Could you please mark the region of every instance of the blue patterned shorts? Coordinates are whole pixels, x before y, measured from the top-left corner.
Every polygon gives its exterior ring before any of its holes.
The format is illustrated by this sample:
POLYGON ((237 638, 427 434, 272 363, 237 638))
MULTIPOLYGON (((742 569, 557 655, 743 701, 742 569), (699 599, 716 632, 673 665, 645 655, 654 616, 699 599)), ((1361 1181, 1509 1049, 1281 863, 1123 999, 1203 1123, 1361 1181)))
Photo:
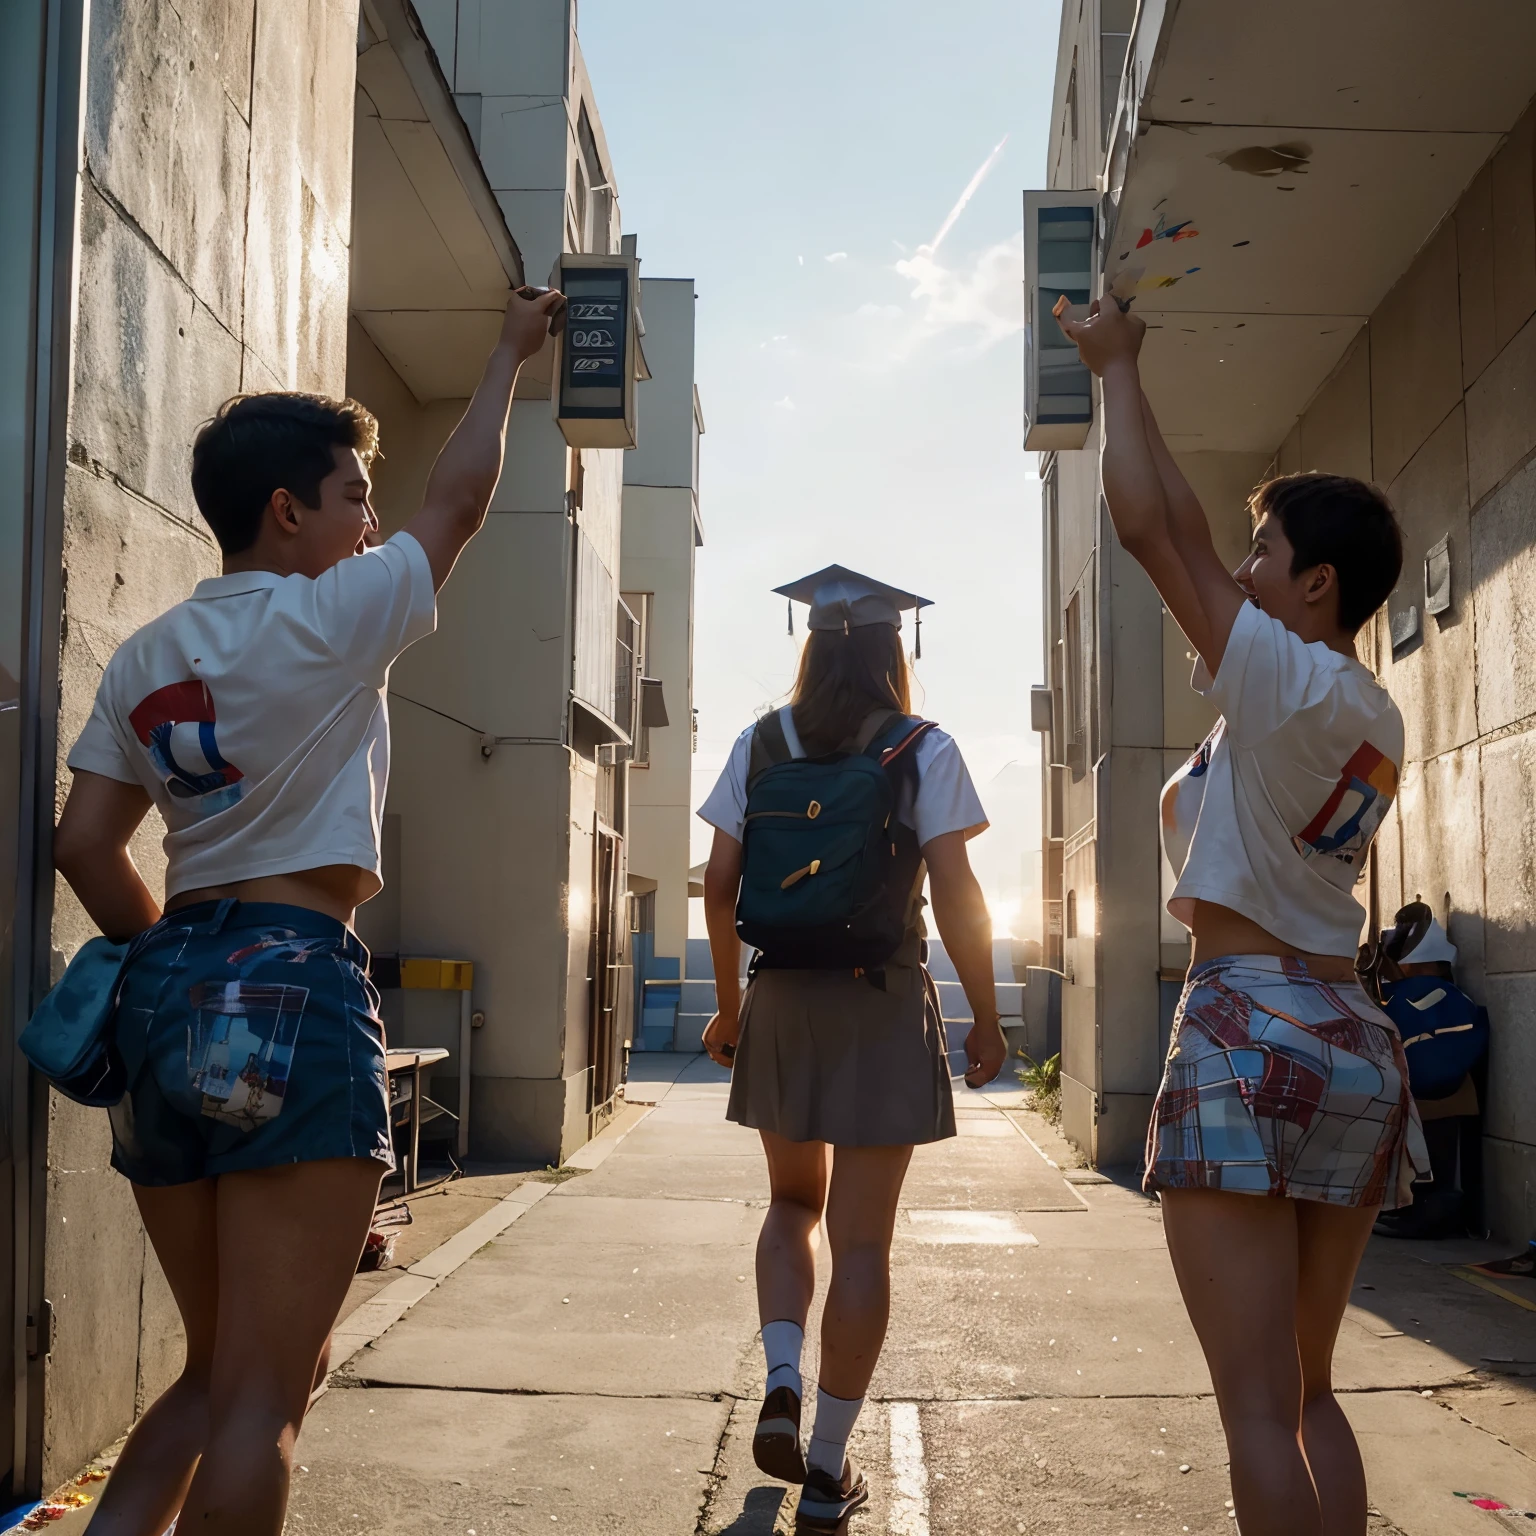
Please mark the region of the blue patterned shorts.
POLYGON ((122 1101, 111 1109, 114 1167, 137 1184, 163 1187, 234 1172, 337 1157, 364 1157, 393 1168, 383 1037, 366 949, 343 924, 323 914, 295 906, 221 900, 171 911, 135 942, 122 974, 115 1026, 130 1085, 122 1101))
POLYGON ((1210 1189, 1310 1199, 1354 1208, 1410 1204, 1412 1178, 1429 1174, 1429 1162, 1397 1030, 1358 983, 1320 981, 1298 959, 1250 955, 1214 959, 1191 971, 1180 1002, 1164 1074, 1148 1131, 1144 1189, 1210 1189))

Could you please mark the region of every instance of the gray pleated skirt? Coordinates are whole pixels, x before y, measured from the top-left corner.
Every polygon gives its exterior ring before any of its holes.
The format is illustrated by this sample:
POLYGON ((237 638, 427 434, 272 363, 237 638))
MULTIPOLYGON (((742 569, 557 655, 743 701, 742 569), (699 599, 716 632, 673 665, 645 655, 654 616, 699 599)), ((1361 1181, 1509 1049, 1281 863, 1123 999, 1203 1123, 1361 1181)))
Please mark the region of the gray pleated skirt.
POLYGON ((932 978, 921 965, 892 962, 885 967, 886 990, 881 991, 866 978, 840 971, 760 970, 748 986, 741 1008, 741 1031, 734 1060, 727 1119, 795 1141, 822 1141, 839 1147, 924 1144, 956 1135, 945 1031, 932 978))

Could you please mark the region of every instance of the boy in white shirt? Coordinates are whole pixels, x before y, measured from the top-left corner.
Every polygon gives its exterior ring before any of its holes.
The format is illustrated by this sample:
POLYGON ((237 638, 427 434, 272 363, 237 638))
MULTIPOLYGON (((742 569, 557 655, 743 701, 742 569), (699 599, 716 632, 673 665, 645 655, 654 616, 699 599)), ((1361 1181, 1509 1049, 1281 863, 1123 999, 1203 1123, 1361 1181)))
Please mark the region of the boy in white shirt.
POLYGON ((75 778, 55 837, 54 862, 108 938, 133 941, 122 974, 115 1035, 130 1087, 112 1114, 114 1166, 127 1177, 186 1326, 184 1373, 138 1422, 94 1517, 112 1530, 161 1532, 174 1520, 229 1536, 277 1536, 284 1522, 292 1445, 369 1226, 381 1177, 392 1164, 381 1028, 365 950, 351 930, 355 908, 380 890, 379 831, 388 772, 387 671, 399 652, 435 628, 435 594, 483 521, 501 469, 508 413, 519 366, 541 349, 564 299, 530 293, 514 296, 477 392, 436 462, 418 515, 382 545, 369 497, 378 423, 357 402, 281 393, 235 397, 200 432, 193 451, 193 493, 223 552, 223 573, 129 638, 108 663, 91 718, 68 759, 75 778), (133 865, 127 843, 153 803, 168 825, 165 913, 133 865))

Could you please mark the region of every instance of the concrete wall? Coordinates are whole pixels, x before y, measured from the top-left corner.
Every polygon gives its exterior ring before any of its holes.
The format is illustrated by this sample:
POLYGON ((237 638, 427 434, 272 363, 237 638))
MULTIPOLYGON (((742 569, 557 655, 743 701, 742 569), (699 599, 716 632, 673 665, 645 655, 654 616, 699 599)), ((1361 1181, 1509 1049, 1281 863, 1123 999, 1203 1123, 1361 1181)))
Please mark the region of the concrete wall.
MULTIPOLYGON (((121 640, 220 569, 216 548, 196 514, 188 482, 189 447, 198 424, 236 391, 294 387, 341 393, 344 379, 356 0, 252 0, 176 9, 165 0, 99 0, 91 8, 84 174, 81 180, 79 282, 64 518, 65 624, 61 660, 59 798, 70 782, 62 760, 88 715, 103 667, 121 640)), ((126 1182, 110 1171, 107 1117, 53 1096, 49 1104, 44 1272, 56 1322, 45 1392, 42 1481, 48 1488, 118 1435, 181 1367, 180 1326, 163 1277, 145 1241, 126 1182)), ((55 948, 66 957, 94 930, 62 880, 56 894, 55 948)), ((162 826, 152 813, 133 848, 152 889, 163 884, 162 826)))
POLYGON ((1421 636, 1392 654, 1386 613, 1378 615, 1371 640, 1380 674, 1404 713, 1407 755, 1400 797, 1376 844, 1383 920, 1404 900, 1424 899, 1446 923, 1460 951, 1459 975, 1494 1020, 1485 1148, 1489 1224, 1511 1240, 1536 1236, 1536 795, 1536 623, 1536 408, 1536 210, 1533 206, 1533 115, 1528 112, 1372 316, 1366 331, 1280 448, 1281 464, 1362 475, 1382 484, 1398 510, 1407 543, 1404 575, 1387 611, 1420 610, 1421 636), (1423 616, 1426 550, 1449 535, 1453 605, 1441 616, 1423 616))
POLYGON ((688 871, 690 862, 695 548, 702 542, 696 478, 699 425, 694 384, 695 293, 692 280, 642 280, 642 309, 647 329, 645 349, 653 378, 638 385, 639 444, 625 459, 624 512, 621 583, 625 591, 651 594, 647 674, 662 680, 670 725, 649 732, 649 764, 630 772, 629 870, 656 882, 655 955, 685 960, 688 925, 688 871))
MULTIPOLYGON (((475 1035, 471 1108, 472 1151, 479 1157, 554 1159, 571 1148, 564 1140, 568 1111, 565 1061, 572 945, 580 952, 577 1007, 585 1006, 591 826, 575 836, 574 756, 566 741, 572 648, 569 562, 573 530, 564 508, 566 449, 545 400, 518 400, 512 408, 505 467, 486 524, 439 595, 438 631, 402 656, 391 673, 392 763, 387 812, 399 818, 399 867, 392 873, 399 923, 392 944, 404 953, 467 958, 476 964, 475 1005, 487 1018, 475 1035), (507 738, 484 756, 481 735, 507 738)), ((462 413, 465 401, 420 405, 356 324, 352 326, 347 389, 380 417, 384 457, 377 471, 377 505, 386 531, 399 527, 417 510, 434 457, 462 413)), ((391 998, 386 1022, 398 1043, 445 1047, 451 1054, 434 1075, 433 1098, 456 1108, 459 1082, 457 999, 413 991, 391 998)), ((358 919, 365 940, 388 943, 369 904, 358 919)))

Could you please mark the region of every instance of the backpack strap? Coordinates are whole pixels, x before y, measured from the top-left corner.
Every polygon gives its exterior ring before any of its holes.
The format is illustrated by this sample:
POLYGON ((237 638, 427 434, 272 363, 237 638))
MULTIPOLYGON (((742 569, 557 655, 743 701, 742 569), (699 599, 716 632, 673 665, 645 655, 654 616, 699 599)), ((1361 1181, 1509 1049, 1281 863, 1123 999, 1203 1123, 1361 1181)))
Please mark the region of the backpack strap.
POLYGON ((793 759, 784 730, 780 712, 776 710, 758 720, 751 739, 747 781, 748 788, 767 768, 793 759))
POLYGON ((892 715, 892 722, 907 728, 892 744, 882 745, 890 732, 872 738, 866 749, 866 754, 874 758, 884 767, 889 767, 916 745, 929 732, 937 728, 937 722, 892 715))
POLYGON ((866 718, 859 729, 847 744, 847 750, 855 754, 865 753, 875 741, 896 723, 904 718, 898 711, 886 708, 874 710, 866 718))

